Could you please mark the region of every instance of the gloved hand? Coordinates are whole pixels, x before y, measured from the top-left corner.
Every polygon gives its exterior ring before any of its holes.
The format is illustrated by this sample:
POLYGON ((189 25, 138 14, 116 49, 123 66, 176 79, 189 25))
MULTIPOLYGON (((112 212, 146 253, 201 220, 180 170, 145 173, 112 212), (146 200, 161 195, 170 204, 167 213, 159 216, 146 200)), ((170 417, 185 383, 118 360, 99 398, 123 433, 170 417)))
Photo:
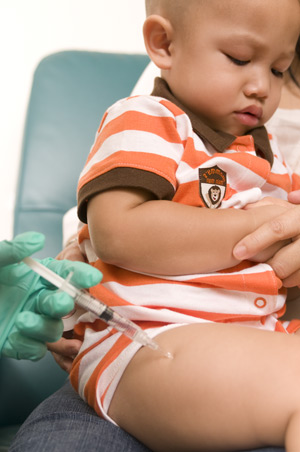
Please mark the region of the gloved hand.
MULTIPOLYGON (((14 240, 0 242, 0 355, 20 359, 37 360, 44 356, 47 350, 45 342, 55 342, 61 337, 63 330, 63 323, 61 318, 69 313, 74 307, 73 299, 67 294, 59 290, 35 273, 24 263, 18 263, 25 257, 43 248, 44 242, 44 235, 36 233, 29 232, 17 236, 14 240)), ((90 265, 79 262, 66 261, 57 261, 51 257, 40 261, 46 266, 64 278, 66 278, 70 272, 74 272, 72 279, 80 289, 91 287, 99 283, 102 277, 101 273, 90 265)))

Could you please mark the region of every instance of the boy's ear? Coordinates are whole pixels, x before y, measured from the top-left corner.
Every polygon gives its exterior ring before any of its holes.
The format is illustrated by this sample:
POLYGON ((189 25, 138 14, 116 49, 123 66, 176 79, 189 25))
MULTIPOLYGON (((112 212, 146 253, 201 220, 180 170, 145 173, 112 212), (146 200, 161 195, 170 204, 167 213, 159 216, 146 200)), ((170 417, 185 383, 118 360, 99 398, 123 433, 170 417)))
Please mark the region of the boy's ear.
POLYGON ((171 23, 166 19, 161 16, 157 15, 150 15, 146 20, 144 24, 143 30, 145 45, 148 54, 151 60, 161 69, 169 69, 171 65, 171 58, 170 47, 172 40, 173 33, 173 29, 171 23))

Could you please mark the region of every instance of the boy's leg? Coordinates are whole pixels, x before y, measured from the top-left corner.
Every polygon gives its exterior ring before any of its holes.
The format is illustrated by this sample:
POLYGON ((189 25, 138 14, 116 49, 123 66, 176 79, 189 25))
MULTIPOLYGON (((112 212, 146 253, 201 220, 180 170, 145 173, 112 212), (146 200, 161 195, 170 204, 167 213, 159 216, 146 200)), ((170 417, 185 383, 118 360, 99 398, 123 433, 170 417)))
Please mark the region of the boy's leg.
POLYGON ((300 451, 300 336, 269 332, 235 325, 215 324, 195 324, 170 330, 160 335, 157 340, 165 350, 169 351, 175 356, 172 361, 146 348, 141 349, 135 356, 126 370, 118 386, 108 413, 119 425, 139 439, 151 449, 155 451, 207 451, 248 449, 266 445, 283 445, 287 436, 287 451, 300 451))

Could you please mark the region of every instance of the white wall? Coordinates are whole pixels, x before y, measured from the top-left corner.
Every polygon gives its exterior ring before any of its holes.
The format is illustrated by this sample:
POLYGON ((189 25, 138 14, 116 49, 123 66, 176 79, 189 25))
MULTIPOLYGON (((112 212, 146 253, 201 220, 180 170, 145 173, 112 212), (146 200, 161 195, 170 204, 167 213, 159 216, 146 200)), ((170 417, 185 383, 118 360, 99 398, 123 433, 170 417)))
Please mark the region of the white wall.
POLYGON ((0 59, 1 63, 0 80, 0 240, 12 237, 12 218, 17 177, 19 154, 21 147, 24 121, 31 84, 33 72, 40 59, 46 55, 56 51, 71 49, 78 49, 120 52, 144 53, 144 48, 142 36, 142 25, 144 18, 144 0, 0 0, 0 59))

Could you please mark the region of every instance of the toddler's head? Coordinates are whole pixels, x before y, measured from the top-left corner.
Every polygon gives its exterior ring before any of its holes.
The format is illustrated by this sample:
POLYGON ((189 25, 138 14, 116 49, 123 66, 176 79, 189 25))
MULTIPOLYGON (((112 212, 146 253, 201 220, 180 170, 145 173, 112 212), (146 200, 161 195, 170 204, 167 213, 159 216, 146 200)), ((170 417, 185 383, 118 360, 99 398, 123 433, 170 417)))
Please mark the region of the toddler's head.
POLYGON ((149 56, 160 69, 163 77, 178 100, 215 130, 219 130, 236 135, 245 134, 251 129, 261 126, 270 118, 278 106, 283 80, 283 74, 291 64, 300 28, 300 4, 298 0, 146 0, 147 18, 144 25, 144 39, 149 56))

